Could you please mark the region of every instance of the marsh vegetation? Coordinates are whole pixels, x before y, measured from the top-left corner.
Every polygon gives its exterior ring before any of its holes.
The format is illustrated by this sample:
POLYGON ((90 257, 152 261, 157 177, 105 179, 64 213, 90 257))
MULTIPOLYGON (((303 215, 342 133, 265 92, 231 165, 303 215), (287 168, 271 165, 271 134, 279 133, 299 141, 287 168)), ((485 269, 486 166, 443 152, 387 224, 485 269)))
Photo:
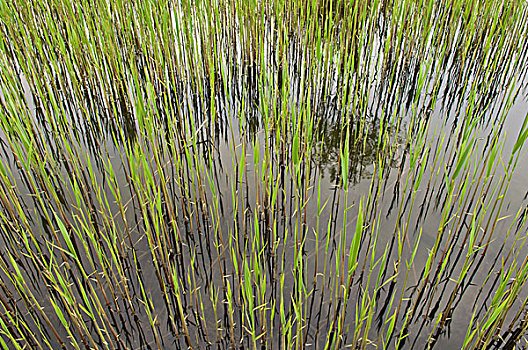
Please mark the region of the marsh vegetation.
POLYGON ((528 314, 528 230, 528 161, 525 144, 528 137, 528 6, 526 1, 428 0, 194 1, 0 0, 0 345, 5 349, 127 349, 198 348, 511 349, 527 346, 528 314))

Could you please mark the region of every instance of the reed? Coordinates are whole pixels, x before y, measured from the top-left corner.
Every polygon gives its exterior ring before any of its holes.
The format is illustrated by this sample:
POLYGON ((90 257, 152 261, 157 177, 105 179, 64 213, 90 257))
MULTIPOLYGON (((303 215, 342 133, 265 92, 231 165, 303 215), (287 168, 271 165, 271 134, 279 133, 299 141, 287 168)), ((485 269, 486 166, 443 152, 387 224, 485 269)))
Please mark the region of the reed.
POLYGON ((515 112, 525 106, 528 59, 528 8, 525 1, 417 0, 375 1, 322 0, 300 1, 140 1, 0 0, 0 345, 3 349, 92 348, 338 348, 512 348, 525 346, 528 323, 526 201, 523 172, 528 134, 528 117, 515 112))

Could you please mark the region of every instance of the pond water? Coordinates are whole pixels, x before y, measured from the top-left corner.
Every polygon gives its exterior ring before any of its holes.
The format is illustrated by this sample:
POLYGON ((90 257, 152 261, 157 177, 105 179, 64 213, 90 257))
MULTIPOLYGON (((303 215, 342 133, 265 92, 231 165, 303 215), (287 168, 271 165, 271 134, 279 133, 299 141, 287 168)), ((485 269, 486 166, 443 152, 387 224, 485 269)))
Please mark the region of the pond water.
POLYGON ((527 9, 516 9, 511 21, 482 16, 472 28, 467 18, 436 3, 430 23, 418 15, 428 8, 394 4, 394 12, 388 15, 385 3, 359 9, 366 17, 341 17, 338 10, 327 21, 293 6, 288 16, 284 8, 238 2, 236 9, 212 1, 190 7, 170 1, 163 5, 124 4, 83 10, 96 15, 84 26, 76 17, 50 11, 48 16, 57 20, 56 34, 46 36, 44 28, 54 27, 44 14, 28 20, 36 8, 14 13, 5 4, 1 27, 8 40, 2 41, 1 118, 1 160, 0 334, 4 347, 127 348, 432 348, 443 349, 527 346, 527 265, 528 155, 524 146, 528 108, 527 9), (28 34, 18 39, 14 28, 26 28, 28 34), (8 18, 25 20, 8 28, 8 18), (496 20, 501 30, 484 29, 496 20))

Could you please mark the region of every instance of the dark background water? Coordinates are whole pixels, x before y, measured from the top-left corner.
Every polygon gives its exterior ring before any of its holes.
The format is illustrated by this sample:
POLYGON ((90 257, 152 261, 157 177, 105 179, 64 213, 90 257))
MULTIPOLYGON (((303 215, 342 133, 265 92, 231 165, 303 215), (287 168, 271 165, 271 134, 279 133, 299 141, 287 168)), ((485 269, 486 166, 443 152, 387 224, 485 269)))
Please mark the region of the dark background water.
MULTIPOLYGON (((19 167, 8 146, 5 131, 0 135, 3 142, 2 164, 11 171, 9 175, 34 231, 39 233, 39 244, 45 245, 52 233, 43 216, 43 209, 63 210, 79 230, 81 221, 96 221, 102 232, 112 233, 102 214, 115 216, 111 222, 125 250, 123 262, 133 298, 130 304, 118 296, 111 310, 111 324, 122 333, 125 345, 135 348, 156 347, 145 312, 131 313, 129 307, 142 311, 145 306, 139 279, 144 283, 145 292, 157 318, 159 333, 167 346, 185 346, 184 337, 172 334, 168 316, 171 308, 164 299, 163 286, 166 281, 158 276, 146 235, 146 221, 154 220, 142 210, 147 205, 140 201, 130 178, 131 163, 141 164, 141 156, 126 157, 128 145, 143 145, 151 167, 156 153, 163 161, 168 191, 163 207, 170 201, 177 209, 176 226, 182 239, 181 252, 169 251, 165 259, 174 263, 185 291, 184 302, 193 339, 202 347, 208 342, 229 347, 227 311, 223 304, 216 315, 210 303, 197 307, 190 291, 199 290, 204 301, 210 299, 229 280, 234 291, 240 284, 232 261, 262 250, 267 287, 264 297, 270 308, 265 324, 276 332, 280 324, 278 307, 270 302, 280 299, 280 276, 284 274, 285 309, 293 313, 291 298, 298 287, 292 271, 299 246, 292 238, 296 228, 306 234, 302 251, 305 285, 315 287, 303 300, 306 306, 306 345, 324 346, 335 306, 333 271, 344 226, 348 234, 345 244, 347 260, 360 203, 371 193, 379 196, 378 202, 369 205, 365 213, 366 231, 358 261, 367 262, 371 252, 371 239, 379 231, 375 254, 378 259, 388 246, 386 278, 394 274, 398 253, 398 233, 407 228, 400 269, 404 269, 420 232, 420 244, 405 287, 402 278, 404 270, 380 291, 369 336, 374 340, 394 309, 389 306, 391 297, 403 295, 401 312, 396 323, 395 333, 401 330, 409 305, 419 305, 407 328, 406 348, 424 347, 431 333, 435 333, 435 321, 445 306, 461 269, 466 251, 462 241, 454 240, 454 247, 434 294, 428 285, 425 298, 418 296, 423 269, 437 237, 447 196, 444 172, 452 175, 461 133, 457 128, 465 121, 464 111, 469 106, 468 96, 461 92, 466 80, 456 81, 457 75, 467 77, 467 81, 487 82, 475 67, 460 66, 455 52, 444 69, 430 74, 428 82, 441 77, 435 106, 429 106, 434 90, 431 84, 416 98, 416 73, 421 65, 417 56, 408 67, 395 61, 393 84, 383 72, 365 68, 367 85, 344 81, 336 67, 306 76, 317 69, 301 60, 300 43, 293 40, 288 71, 270 61, 268 66, 229 64, 229 57, 219 61, 227 70, 227 85, 219 83, 213 91, 206 80, 197 83, 203 90, 183 80, 166 90, 155 82, 158 99, 146 98, 158 114, 151 112, 157 128, 153 139, 140 127, 138 105, 123 98, 119 111, 110 114, 98 91, 86 90, 85 100, 78 102, 69 90, 52 91, 66 111, 65 118, 77 139, 64 141, 74 143, 84 164, 89 160, 93 166, 94 180, 84 183, 96 206, 77 208, 70 183, 60 180, 69 178, 68 162, 63 159, 65 145, 55 138, 42 111, 42 97, 35 97, 30 91, 28 79, 21 75, 25 104, 35 122, 35 132, 57 162, 49 169, 58 192, 64 195, 58 201, 38 202, 27 180, 27 172, 19 167), (299 189, 291 173, 291 135, 278 136, 277 130, 266 131, 264 109, 268 108, 277 120, 282 113, 288 124, 294 122, 308 102, 314 121, 313 156, 303 158, 303 180, 299 189), (194 162, 180 170, 167 149, 155 150, 155 145, 168 145, 164 138, 172 123, 188 144, 197 141, 191 152, 194 162), (341 183, 340 153, 343 143, 343 114, 349 112, 352 131, 364 135, 350 150, 349 191, 345 191, 341 183), (279 190, 276 208, 269 210, 261 176, 267 170, 279 190), (414 151, 425 164, 423 180, 416 188, 413 184, 417 167, 409 164, 414 151), (344 104, 343 95, 362 86, 370 86, 361 96, 362 102, 344 104), (109 182, 118 187, 127 212, 122 218, 109 182), (255 224, 263 235, 263 246, 254 246, 255 224), (166 112, 167 105, 178 111, 181 118, 175 123, 166 112), (379 137, 386 138, 390 153, 385 155, 378 146, 379 137), (382 181, 376 181, 380 158, 384 161, 382 181), (416 151, 421 135, 429 153, 416 151), (181 120, 196 122, 195 134, 181 120), (325 208, 318 214, 318 189, 325 208), (246 160, 242 176, 237 170, 241 158, 246 160), (328 253, 323 261, 328 233, 330 237, 328 253), (96 199, 106 195, 106 207, 96 199), (215 186, 213 191, 207 179, 206 170, 215 186), (420 125, 429 126, 426 133, 419 132, 420 125), (344 223, 345 199, 349 210, 344 223), (220 236, 225 250, 217 249, 220 236), (285 100, 279 93, 288 86, 285 100), (258 149, 259 161, 254 159, 254 148, 258 149), (267 151, 271 162, 262 162, 267 151), (113 166, 113 177, 104 164, 113 166), (238 196, 236 210, 232 192, 238 196), (204 182, 196 187, 191 179, 204 182)), ((447 323, 434 344, 438 348, 460 348, 474 309, 481 316, 489 305, 506 250, 517 246, 520 260, 528 252, 514 237, 526 238, 525 225, 520 225, 527 205, 528 158, 524 149, 507 189, 501 211, 482 215, 486 218, 499 218, 488 246, 472 266, 447 323), (506 239, 511 224, 514 229, 506 239)), ((476 210, 502 194, 492 191, 504 174, 500 159, 506 163, 528 110, 525 70, 520 69, 493 76, 497 80, 479 93, 479 105, 485 113, 473 131, 481 141, 471 154, 471 167, 480 167, 490 146, 486 142, 496 130, 504 144, 494 177, 469 183, 468 191, 475 194, 466 205, 453 205, 459 210, 445 231, 463 237, 472 221, 466 212, 476 210), (504 107, 503 98, 516 88, 520 88, 510 108, 504 107), (510 89, 504 82, 513 75, 519 81, 510 89), (505 120, 500 118, 503 108, 507 108, 505 120)), ((49 298, 34 265, 22 254, 23 273, 42 306, 50 310, 49 298)), ((353 338, 355 303, 363 297, 367 276, 358 272, 346 312, 349 333, 342 344, 353 338)), ((167 228, 171 248, 176 246, 177 235, 166 212, 160 225, 167 228)), ((242 302, 236 305, 235 324, 243 323, 242 302)), ((3 236, 2 254, 14 248, 9 237, 3 236)), ((248 335, 240 326, 234 333, 241 338, 248 335)), ((60 319, 50 316, 54 325, 61 329, 60 319)), ((270 344, 280 348, 279 340, 270 338, 270 344)), ((109 271, 117 270, 109 261, 109 271)), ((242 347, 251 345, 245 338, 242 347)))

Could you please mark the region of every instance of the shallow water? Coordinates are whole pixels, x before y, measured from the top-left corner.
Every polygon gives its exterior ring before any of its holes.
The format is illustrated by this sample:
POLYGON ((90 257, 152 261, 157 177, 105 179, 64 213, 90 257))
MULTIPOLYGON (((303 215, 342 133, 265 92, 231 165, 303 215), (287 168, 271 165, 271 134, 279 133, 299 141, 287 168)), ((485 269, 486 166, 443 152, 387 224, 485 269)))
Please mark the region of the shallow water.
MULTIPOLYGON (((215 68, 218 72, 213 89, 208 74, 194 84, 164 69, 165 76, 137 78, 144 84, 138 91, 133 79, 121 82, 125 92, 103 95, 99 86, 84 86, 82 99, 73 91, 61 88, 50 92, 62 110, 54 116, 65 124, 54 133, 46 100, 31 91, 32 79, 19 75, 25 96, 18 97, 33 123, 35 143, 48 151, 48 170, 20 167, 7 140, 19 140, 4 129, 2 163, 11 173, 1 182, 5 192, 11 184, 37 239, 29 246, 49 247, 45 257, 59 259, 63 238, 57 239, 45 216, 52 212, 60 213, 81 252, 85 226, 102 235, 85 244, 93 256, 79 254, 89 280, 75 283, 83 274, 71 259, 56 268, 68 278, 72 295, 83 301, 78 284, 90 285, 99 300, 108 300, 108 322, 121 336, 115 347, 145 348, 187 346, 175 294, 165 293, 177 278, 192 342, 198 347, 232 347, 232 335, 241 348, 252 346, 247 315, 255 313, 263 347, 286 347, 275 334, 284 331, 281 320, 301 312, 305 323, 292 325, 292 333, 303 337, 304 346, 323 348, 335 329, 332 321, 343 315, 345 329, 341 345, 354 342, 357 305, 366 293, 373 298, 374 288, 367 269, 373 256, 372 279, 376 278, 386 250, 384 285, 377 293, 369 339, 378 343, 396 309, 391 298, 402 303, 395 324, 395 333, 406 327, 403 348, 461 348, 473 312, 482 318, 491 302, 501 267, 513 264, 509 249, 514 247, 519 265, 528 252, 524 246, 528 156, 524 148, 507 187, 500 187, 507 163, 528 111, 526 56, 515 68, 486 77, 477 63, 462 62, 454 49, 443 66, 427 75, 425 90, 417 94, 417 79, 424 62, 438 60, 434 49, 424 55, 417 52, 391 62, 390 57, 378 62, 385 33, 361 51, 358 67, 344 76, 337 63, 325 64, 297 38, 290 39, 285 65, 277 63, 270 34, 262 33, 265 50, 257 63, 247 64, 243 57, 247 39, 218 32, 215 68), (360 203, 364 211, 364 233, 352 281, 349 286, 337 264, 348 264, 360 203), (447 184, 463 151, 459 146, 465 130, 477 141, 460 175, 453 178, 452 186, 467 184, 465 197, 458 188, 450 210, 447 184), (483 221, 477 237, 479 252, 459 290, 453 290, 465 262, 472 214, 483 221), (298 167, 293 161, 293 132, 309 123, 306 118, 313 118, 313 138, 302 139, 306 148, 298 167), (351 131, 348 190, 343 189, 341 166, 347 120, 351 131), (483 178, 494 132, 503 146, 492 175, 483 178), (439 236, 439 252, 430 268, 436 272, 426 281, 423 276, 428 257, 439 236), (472 106, 483 114, 469 129, 457 129, 475 118, 467 110, 472 106), (247 312, 248 279, 255 297, 254 311, 247 312), (226 300, 227 284, 233 292, 233 326, 226 300), (471 90, 460 89, 478 81, 477 103, 472 104, 471 90), (345 308, 338 294, 346 287, 351 293, 345 308), (34 189, 44 192, 52 187, 56 190, 39 202, 34 189), (413 263, 406 267, 419 236, 420 240, 413 263), (435 324, 447 311, 449 315, 440 329, 435 324), (150 327, 148 309, 154 314, 156 327, 150 327), (508 107, 509 92, 520 90, 508 107), (450 218, 441 230, 443 213, 450 218), (106 258, 97 261, 98 247, 106 258), (415 182, 421 169, 424 173, 421 182, 415 182), (300 299, 305 309, 294 309, 300 299), (504 84, 513 76, 517 84, 504 84), (43 173, 50 176, 49 184, 43 180, 43 173), (452 307, 445 308, 452 296, 452 307)), ((3 208, 2 256, 14 255, 33 294, 63 338, 69 337, 49 299, 57 295, 17 237, 12 235, 7 204, 3 208)), ((21 305, 14 282, 5 272, 13 273, 12 265, 0 272, 5 283, 0 295, 21 305)), ((527 294, 525 286, 505 323, 504 335, 527 294)), ((137 66, 148 65, 148 58, 138 56, 137 66)), ((511 326, 512 330, 523 322, 516 320, 511 326)), ((37 327, 34 319, 28 327, 37 327)))

